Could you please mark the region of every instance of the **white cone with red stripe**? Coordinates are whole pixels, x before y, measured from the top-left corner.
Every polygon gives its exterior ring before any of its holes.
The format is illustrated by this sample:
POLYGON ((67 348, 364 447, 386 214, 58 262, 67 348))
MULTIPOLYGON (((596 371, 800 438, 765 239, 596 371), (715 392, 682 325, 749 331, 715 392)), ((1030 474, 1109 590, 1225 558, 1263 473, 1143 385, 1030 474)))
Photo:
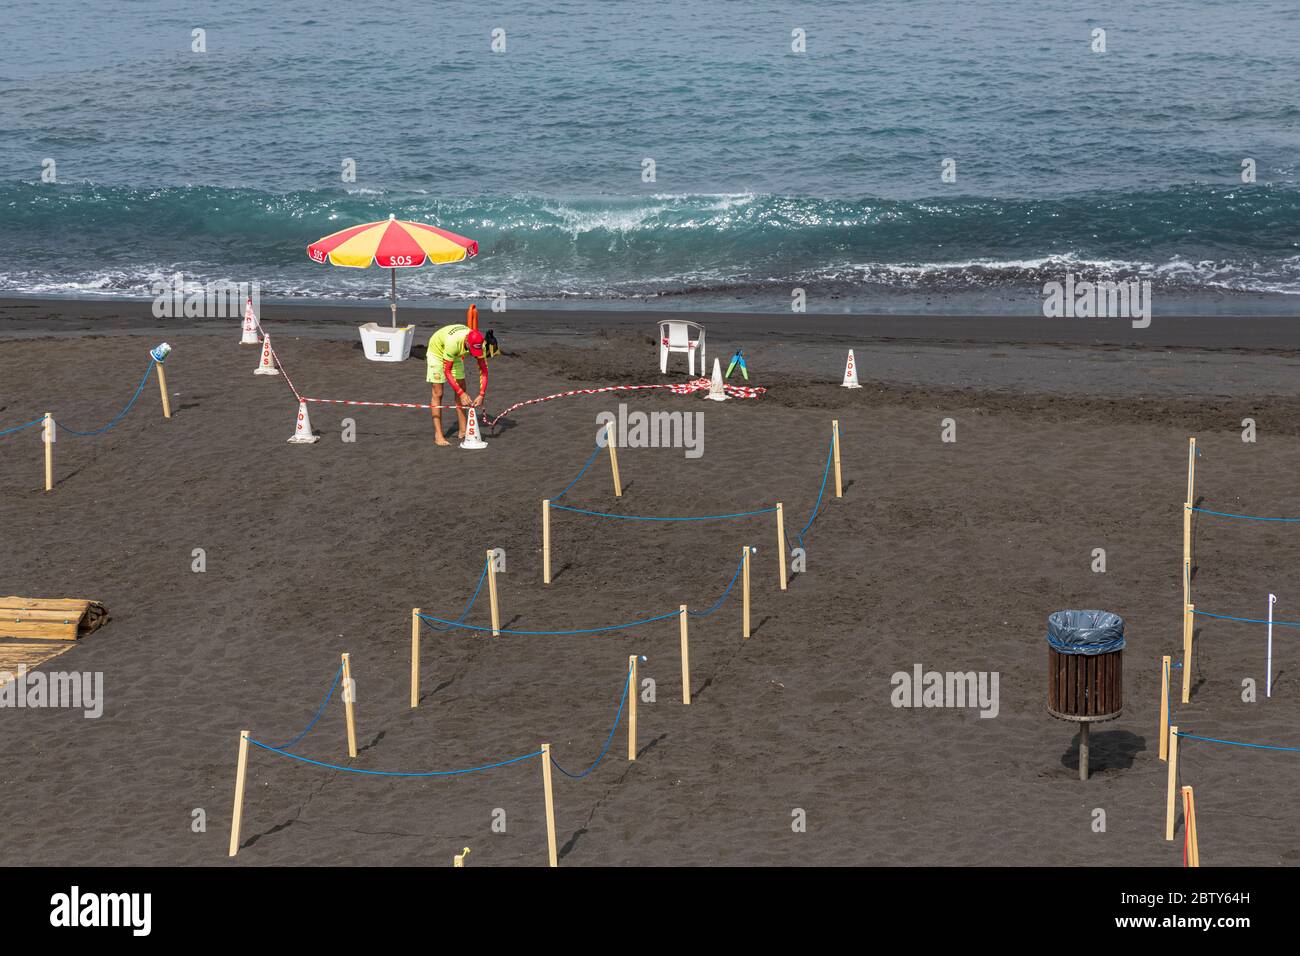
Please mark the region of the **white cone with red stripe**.
POLYGON ((241 345, 258 344, 259 340, 257 332, 257 320, 253 308, 251 297, 249 297, 247 302, 243 320, 241 345))
POLYGON ((715 357, 715 362, 713 367, 709 391, 707 398, 714 401, 725 401, 728 399, 722 374, 719 360, 715 357))
POLYGON ((279 375, 280 373, 276 366, 273 354, 271 348, 269 333, 263 336, 261 356, 259 365, 255 370, 255 374, 264 375, 279 375))
POLYGON ((301 444, 318 442, 320 437, 313 434, 306 401, 300 401, 295 426, 295 434, 288 440, 288 443, 301 444))
POLYGON ((468 410, 468 418, 465 438, 460 443, 460 449, 483 449, 487 447, 487 443, 482 438, 475 408, 471 406, 468 410))
POLYGON ((842 387, 851 388, 861 388, 858 378, 858 373, 853 350, 851 348, 848 353, 845 372, 842 387))

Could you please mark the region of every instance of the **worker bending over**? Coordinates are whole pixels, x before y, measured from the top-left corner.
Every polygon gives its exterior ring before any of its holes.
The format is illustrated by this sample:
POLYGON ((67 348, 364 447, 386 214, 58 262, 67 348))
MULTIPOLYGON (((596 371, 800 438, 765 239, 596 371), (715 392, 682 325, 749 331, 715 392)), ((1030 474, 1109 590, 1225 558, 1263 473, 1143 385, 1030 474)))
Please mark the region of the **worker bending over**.
POLYGON ((458 438, 465 439, 467 420, 464 408, 471 405, 482 408, 488 382, 488 372, 484 345, 485 337, 481 332, 463 324, 452 324, 437 330, 430 338, 427 349, 427 381, 432 383, 432 412, 436 444, 442 446, 451 444, 444 435, 440 407, 446 382, 450 381, 456 396, 456 409, 458 421, 458 438), (476 359, 480 370, 478 395, 472 402, 465 388, 465 372, 463 358, 467 352, 476 359))

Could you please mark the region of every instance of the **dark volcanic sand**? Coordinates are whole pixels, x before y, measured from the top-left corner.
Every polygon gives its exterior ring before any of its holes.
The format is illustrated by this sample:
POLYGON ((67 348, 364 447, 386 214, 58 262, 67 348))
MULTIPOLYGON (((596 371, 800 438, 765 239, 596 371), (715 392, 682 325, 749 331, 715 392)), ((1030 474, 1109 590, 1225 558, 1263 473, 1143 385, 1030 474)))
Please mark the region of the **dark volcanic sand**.
MULTIPOLYGON (((584 781, 555 777, 561 864, 991 864, 1180 865, 1182 840, 1163 841, 1165 766, 1156 756, 1159 654, 1180 655, 1180 515, 1188 434, 1201 439, 1197 492, 1215 510, 1299 516, 1296 356, 1284 325, 1243 348, 1224 327, 1193 343, 1044 345, 986 319, 974 341, 902 342, 830 320, 813 342, 735 316, 709 327, 719 359, 743 343, 768 397, 722 404, 658 394, 572 398, 519 411, 482 452, 434 448, 427 412, 312 406, 319 444, 289 446, 295 407, 284 379, 252 376, 257 350, 238 346, 237 322, 166 328, 174 418, 164 423, 154 382, 124 422, 101 438, 60 437, 54 492, 43 494, 37 430, 0 439, 0 592, 102 599, 112 622, 46 668, 104 672, 108 705, 98 721, 63 710, 0 710, 3 859, 10 864, 225 864, 239 730, 277 744, 306 726, 347 650, 358 682, 359 768, 405 771, 465 767, 529 752, 547 740, 566 769, 584 769, 605 743, 631 653, 643 653, 659 699, 640 708, 640 759, 629 765, 621 727, 604 762, 584 781), (832 416, 843 426, 845 498, 830 500, 808 537, 809 571, 778 592, 771 516, 714 523, 638 523, 555 515, 556 581, 541 586, 539 500, 564 488, 591 452, 596 414, 624 400, 634 409, 704 411, 705 455, 694 461, 671 449, 622 449, 625 498, 615 501, 603 457, 566 497, 572 505, 653 516, 747 511, 784 500, 790 537, 805 523, 818 490, 832 416), (477 579, 485 547, 504 547, 503 624, 526 631, 599 626, 714 602, 747 542, 755 545, 754 637, 742 643, 737 598, 690 628, 694 704, 681 705, 675 621, 591 637, 503 637, 425 632, 421 708, 408 708, 410 607, 455 617, 477 579), (1074 727, 1045 714, 1044 615, 1064 607, 1110 608, 1128 620, 1124 716, 1093 731, 1093 780, 1077 781, 1074 727), (1000 713, 892 708, 890 674, 917 664, 929 669, 1000 671, 1000 713), (838 389, 844 343, 856 347, 865 389, 838 389), (1239 421, 1257 418, 1259 443, 1242 444, 1239 421), (940 442, 942 418, 957 419, 957 443, 940 442), (340 441, 341 418, 356 418, 356 444, 340 441), (206 548, 207 573, 191 572, 192 549, 206 548), (1095 547, 1107 549, 1107 573, 1089 570, 1095 547), (807 811, 807 833, 791 832, 791 809, 807 811), (193 809, 207 810, 207 833, 191 832, 193 809), (1106 810, 1107 833, 1091 832, 1093 808, 1106 810)), ((541 768, 533 761, 469 776, 421 780, 362 777, 315 768, 253 749, 239 864, 437 864, 469 844, 471 866, 545 864, 541 768), (495 808, 506 811, 507 833, 490 832, 495 808)), ((0 314, 0 428, 51 410, 76 429, 100 425, 119 410, 143 371, 155 321, 107 323, 99 337, 43 308, 0 314)), ((1205 865, 1300 863, 1294 800, 1300 756, 1191 742, 1184 744, 1181 781, 1195 785, 1205 865)), ((1193 703, 1175 708, 1182 728, 1201 735, 1300 747, 1300 633, 1277 629, 1273 700, 1241 703, 1241 679, 1263 680, 1264 627, 1199 619, 1193 703)), ((578 386, 658 381, 649 316, 621 317, 584 339, 497 324, 509 355, 494 364, 489 407, 578 386)), ((1200 519, 1193 596, 1203 610, 1261 618, 1271 589, 1280 620, 1300 620, 1300 527, 1200 519)), ((273 304, 262 317, 300 390, 321 397, 427 401, 422 364, 367 364, 333 311, 279 325, 273 304)), ((323 762, 349 763, 339 699, 297 750, 323 762)), ((593 328, 595 322, 559 315, 561 329, 593 328)), ((487 624, 484 598, 468 620, 487 624)))

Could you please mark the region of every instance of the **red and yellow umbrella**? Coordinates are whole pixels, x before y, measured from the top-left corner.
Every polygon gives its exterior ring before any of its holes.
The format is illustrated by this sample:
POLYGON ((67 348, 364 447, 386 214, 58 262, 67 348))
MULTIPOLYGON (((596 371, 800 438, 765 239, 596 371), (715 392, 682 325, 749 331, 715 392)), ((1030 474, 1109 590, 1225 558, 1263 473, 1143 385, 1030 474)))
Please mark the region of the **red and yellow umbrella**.
POLYGON ((401 221, 390 215, 388 220, 353 226, 329 235, 308 246, 307 253, 313 261, 355 268, 366 268, 373 264, 391 269, 392 275, 391 307, 394 327, 396 324, 396 269, 419 267, 427 262, 438 263, 456 262, 478 254, 478 242, 436 227, 420 223, 401 221))

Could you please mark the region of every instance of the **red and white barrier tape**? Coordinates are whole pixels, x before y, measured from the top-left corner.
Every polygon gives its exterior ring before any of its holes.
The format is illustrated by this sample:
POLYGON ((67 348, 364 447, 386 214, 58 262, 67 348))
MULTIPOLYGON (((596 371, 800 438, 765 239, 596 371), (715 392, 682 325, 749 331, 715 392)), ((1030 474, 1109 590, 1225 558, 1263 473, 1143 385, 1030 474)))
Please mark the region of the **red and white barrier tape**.
MULTIPOLYGON (((516 403, 510 406, 494 418, 484 422, 485 426, 494 426, 512 412, 522 407, 545 402, 564 397, 596 394, 617 391, 626 391, 660 389, 666 389, 680 395, 687 395, 710 388, 711 382, 706 377, 686 383, 633 385, 618 385, 571 390, 516 403)), ((767 390, 760 387, 723 385, 729 396, 739 398, 756 398, 767 390)))
MULTIPOLYGON (((276 366, 280 370, 284 377, 286 382, 294 394, 296 399, 300 402, 305 400, 298 391, 294 385, 286 369, 278 356, 273 345, 269 345, 269 349, 276 366)), ((257 330, 265 342, 267 335, 260 322, 260 318, 254 315, 257 330)))
MULTIPOLYGON (((515 403, 493 418, 483 420, 484 427, 492 427, 519 408, 551 401, 559 398, 622 391, 666 389, 677 395, 688 395, 711 388, 711 381, 707 378, 699 378, 686 383, 627 385, 616 385, 570 390, 515 403)), ((299 402, 368 407, 387 407, 432 410, 450 410, 459 407, 463 409, 469 406, 444 405, 436 406, 426 403, 381 402, 303 397, 296 388, 273 346, 269 349, 275 362, 299 402)), ((765 393, 766 389, 762 387, 732 385, 724 383, 724 390, 730 398, 756 398, 765 393)), ((257 320, 258 331, 265 337, 260 321, 257 320)))
MULTIPOLYGON (((315 398, 303 398, 302 400, 310 403, 337 404, 353 406, 386 407, 424 409, 432 409, 436 407, 426 403, 403 403, 329 399, 315 398)), ((440 410, 448 410, 455 408, 457 406, 436 406, 440 410)), ((469 407, 461 405, 462 408, 469 407)))

